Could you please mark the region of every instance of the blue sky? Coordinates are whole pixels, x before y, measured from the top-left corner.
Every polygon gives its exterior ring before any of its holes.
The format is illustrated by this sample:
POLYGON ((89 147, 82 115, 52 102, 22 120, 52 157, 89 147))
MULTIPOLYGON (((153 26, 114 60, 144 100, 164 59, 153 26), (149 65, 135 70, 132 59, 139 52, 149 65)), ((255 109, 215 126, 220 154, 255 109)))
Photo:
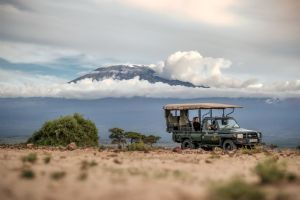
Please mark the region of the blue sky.
POLYGON ((113 64, 152 64, 162 76, 211 85, 217 89, 239 89, 238 93, 248 90, 248 85, 253 90, 248 93, 252 97, 254 85, 258 91, 256 96, 266 92, 273 95, 281 92, 286 92, 288 96, 297 96, 300 92, 300 13, 300 4, 298 0, 268 0, 264 1, 252 0, 192 0, 188 1, 180 0, 162 0, 158 1, 138 0, 83 0, 73 1, 69 0, 51 1, 29 0, 25 1, 13 0, 0 0, 0 88, 2 97, 8 96, 6 88, 22 84, 64 83, 96 68, 113 64), (189 70, 195 71, 197 75, 189 73, 183 76, 182 73, 189 70))

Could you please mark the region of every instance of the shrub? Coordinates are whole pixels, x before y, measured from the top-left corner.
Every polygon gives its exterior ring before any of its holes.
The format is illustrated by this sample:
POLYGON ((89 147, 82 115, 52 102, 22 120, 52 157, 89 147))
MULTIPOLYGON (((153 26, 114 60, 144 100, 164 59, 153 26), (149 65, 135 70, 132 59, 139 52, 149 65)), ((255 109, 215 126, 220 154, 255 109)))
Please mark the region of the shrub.
POLYGON ((35 173, 30 169, 25 169, 23 170, 22 170, 21 174, 21 178, 28 179, 33 179, 35 177, 35 173))
POLYGON ((88 175, 86 172, 82 172, 84 173, 80 173, 80 175, 78 177, 79 180, 82 181, 87 179, 88 175))
POLYGON ((158 140, 160 140, 161 137, 152 135, 146 136, 143 135, 142 139, 145 144, 149 144, 152 148, 152 146, 155 142, 156 144, 158 140))
POLYGON ((98 163, 97 162, 93 160, 89 162, 85 160, 83 162, 82 160, 81 166, 81 170, 86 170, 90 168, 98 165, 98 163))
POLYGON ((54 180, 58 180, 62 178, 66 175, 66 172, 62 171, 59 171, 51 173, 51 178, 54 180))
POLYGON ((210 196, 212 200, 254 200, 252 199, 259 200, 263 200, 265 199, 265 195, 257 186, 249 184, 244 181, 240 179, 233 179, 233 180, 227 183, 219 185, 217 185, 211 188, 210 192, 210 196))
POLYGON ((36 153, 31 153, 26 156, 22 157, 22 161, 25 162, 29 162, 33 164, 34 163, 37 161, 37 157, 36 153))
POLYGON ((128 145, 127 147, 129 151, 146 151, 150 149, 142 142, 137 142, 139 143, 133 143, 128 145))
POLYGON ((296 174, 291 172, 290 172, 286 174, 286 179, 287 177, 288 182, 293 182, 297 180, 298 178, 296 174))
POLYGON ((255 154, 263 152, 263 147, 261 146, 256 146, 252 147, 244 147, 239 150, 241 153, 242 154, 252 155, 255 154))
POLYGON ((38 145, 50 145, 57 146, 61 145, 65 146, 74 141, 78 146, 98 146, 98 131, 94 123, 90 120, 84 119, 82 115, 76 113, 69 116, 64 116, 57 119, 52 120, 45 122, 39 131, 35 132, 32 136, 26 143, 32 143, 38 145))
POLYGON ((48 156, 44 157, 44 163, 46 164, 50 163, 51 159, 51 156, 50 155, 46 155, 48 156))
POLYGON ((274 158, 269 158, 257 164, 256 168, 255 166, 255 171, 258 176, 263 184, 280 182, 281 181, 285 178, 286 174, 286 169, 284 164, 282 163, 278 163, 276 159, 274 158))

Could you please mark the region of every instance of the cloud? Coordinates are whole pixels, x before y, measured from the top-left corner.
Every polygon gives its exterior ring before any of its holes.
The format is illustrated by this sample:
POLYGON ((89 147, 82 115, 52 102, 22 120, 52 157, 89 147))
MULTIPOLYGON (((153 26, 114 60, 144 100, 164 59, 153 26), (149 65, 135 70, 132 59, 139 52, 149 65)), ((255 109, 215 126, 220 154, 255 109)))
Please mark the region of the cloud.
POLYGON ((164 61, 150 66, 159 74, 167 78, 185 81, 189 81, 197 85, 209 85, 211 88, 193 88, 181 86, 172 86, 162 83, 150 83, 145 80, 140 80, 138 76, 129 80, 116 80, 112 78, 104 79, 100 81, 94 81, 91 79, 85 79, 74 83, 68 84, 68 80, 55 76, 30 73, 18 70, 0 69, 0 98, 13 97, 48 97, 63 98, 86 99, 93 99, 111 97, 133 97, 135 96, 159 98, 190 98, 213 97, 274 97, 278 98, 293 97, 300 97, 300 80, 283 81, 279 81, 269 84, 262 84, 255 78, 242 81, 225 75, 223 71, 231 68, 231 63, 228 59, 220 58, 204 57, 198 51, 178 52, 171 55, 164 61))
POLYGON ((80 53, 77 51, 69 49, 56 48, 54 47, 43 45, 32 44, 16 42, 10 42, 0 41, 0 56, 5 59, 13 63, 47 63, 52 62, 60 58, 80 56, 80 53))
POLYGON ((293 84, 285 85, 285 88, 278 92, 276 88, 266 88, 268 87, 242 89, 232 88, 193 88, 181 86, 172 86, 162 83, 156 83, 152 84, 144 80, 140 80, 138 76, 130 80, 115 80, 110 78, 99 81, 93 81, 90 79, 85 79, 74 83, 68 84, 65 80, 52 76, 33 75, 14 71, 6 71, 2 70, 0 73, 0 98, 25 97, 49 97, 60 98, 83 99, 94 99, 112 97, 133 97, 138 96, 142 97, 163 98, 183 98, 187 99, 191 98, 212 97, 275 97, 279 98, 292 97, 300 97, 300 93, 299 84, 300 80, 296 81, 297 87, 293 84), (6 77, 12 77, 4 79, 6 77))
MULTIPOLYGON (((150 63, 177 50, 186 49, 194 49, 206 55, 226 57, 235 64, 242 63, 233 67, 231 71, 235 74, 260 76, 264 81, 268 81, 297 79, 300 72, 299 52, 300 48, 299 37, 299 0, 268 0, 264 1, 254 0, 231 1, 221 0, 206 1, 202 0, 176 1, 167 0, 157 1, 149 1, 143 0, 127 2, 123 0, 98 1, 92 0, 82 0, 74 1, 66 0, 56 1, 46 0, 42 3, 38 0, 2 0, 0 4, 0 40, 11 44, 11 48, 0 50, 0 55, 14 62, 46 62, 65 54, 65 50, 78 52, 82 55, 90 55, 100 60, 104 58, 118 59, 123 63, 150 63), (225 16, 232 16, 234 26, 221 25, 232 23, 225 16), (33 49, 27 46, 33 46, 38 47, 33 49), (284 65, 285 70, 281 70, 284 65)), ((96 66, 103 65, 99 61, 96 66)))
POLYGON ((0 69, 0 91, 2 86, 7 86, 12 87, 10 86, 16 85, 17 89, 20 86, 27 85, 29 86, 33 85, 37 85, 50 84, 56 83, 58 84, 67 82, 67 80, 54 76, 48 75, 32 74, 17 70, 10 70, 0 69))
POLYGON ((293 80, 291 81, 279 82, 275 82, 272 84, 268 86, 265 87, 270 90, 283 91, 300 91, 300 80, 293 80))
POLYGON ((162 0, 158 1, 140 0, 123 0, 119 2, 125 3, 128 5, 154 12, 164 15, 173 16, 182 19, 186 19, 198 22, 206 23, 216 25, 232 25, 238 22, 238 17, 232 12, 231 8, 238 3, 236 0, 212 0, 208 1, 204 0, 188 0, 190 1, 182 0, 162 0))
POLYGON ((165 61, 161 62, 156 65, 151 65, 152 68, 157 71, 158 74, 166 78, 190 82, 196 85, 207 85, 212 87, 225 88, 256 88, 261 86, 257 79, 249 79, 245 81, 242 81, 238 79, 227 76, 222 73, 222 70, 230 68, 232 64, 231 61, 223 58, 218 58, 206 57, 202 56, 199 52, 195 51, 178 51, 168 57, 165 61))

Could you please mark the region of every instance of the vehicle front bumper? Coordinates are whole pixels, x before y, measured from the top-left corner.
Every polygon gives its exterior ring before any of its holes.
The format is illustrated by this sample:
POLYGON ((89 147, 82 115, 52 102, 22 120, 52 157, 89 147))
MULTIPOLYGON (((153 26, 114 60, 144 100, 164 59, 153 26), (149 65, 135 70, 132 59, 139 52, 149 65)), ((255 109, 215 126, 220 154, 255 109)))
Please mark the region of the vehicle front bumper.
POLYGON ((239 145, 253 145, 261 143, 261 139, 259 138, 240 138, 239 140, 239 138, 235 140, 235 143, 239 145))

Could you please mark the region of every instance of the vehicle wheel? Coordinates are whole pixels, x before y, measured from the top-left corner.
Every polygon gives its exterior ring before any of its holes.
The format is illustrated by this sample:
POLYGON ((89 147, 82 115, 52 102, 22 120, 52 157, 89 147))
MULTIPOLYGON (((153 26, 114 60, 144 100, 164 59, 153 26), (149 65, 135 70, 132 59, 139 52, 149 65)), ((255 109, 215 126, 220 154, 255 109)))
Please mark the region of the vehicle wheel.
POLYGON ((232 140, 225 140, 223 143, 223 149, 229 151, 236 150, 237 148, 237 147, 233 142, 232 140))
POLYGON ((195 145, 189 140, 188 139, 184 140, 181 144, 181 149, 189 149, 187 148, 194 149, 195 147, 195 145))
POLYGON ((194 143, 194 148, 196 149, 200 148, 200 145, 198 143, 194 143))

